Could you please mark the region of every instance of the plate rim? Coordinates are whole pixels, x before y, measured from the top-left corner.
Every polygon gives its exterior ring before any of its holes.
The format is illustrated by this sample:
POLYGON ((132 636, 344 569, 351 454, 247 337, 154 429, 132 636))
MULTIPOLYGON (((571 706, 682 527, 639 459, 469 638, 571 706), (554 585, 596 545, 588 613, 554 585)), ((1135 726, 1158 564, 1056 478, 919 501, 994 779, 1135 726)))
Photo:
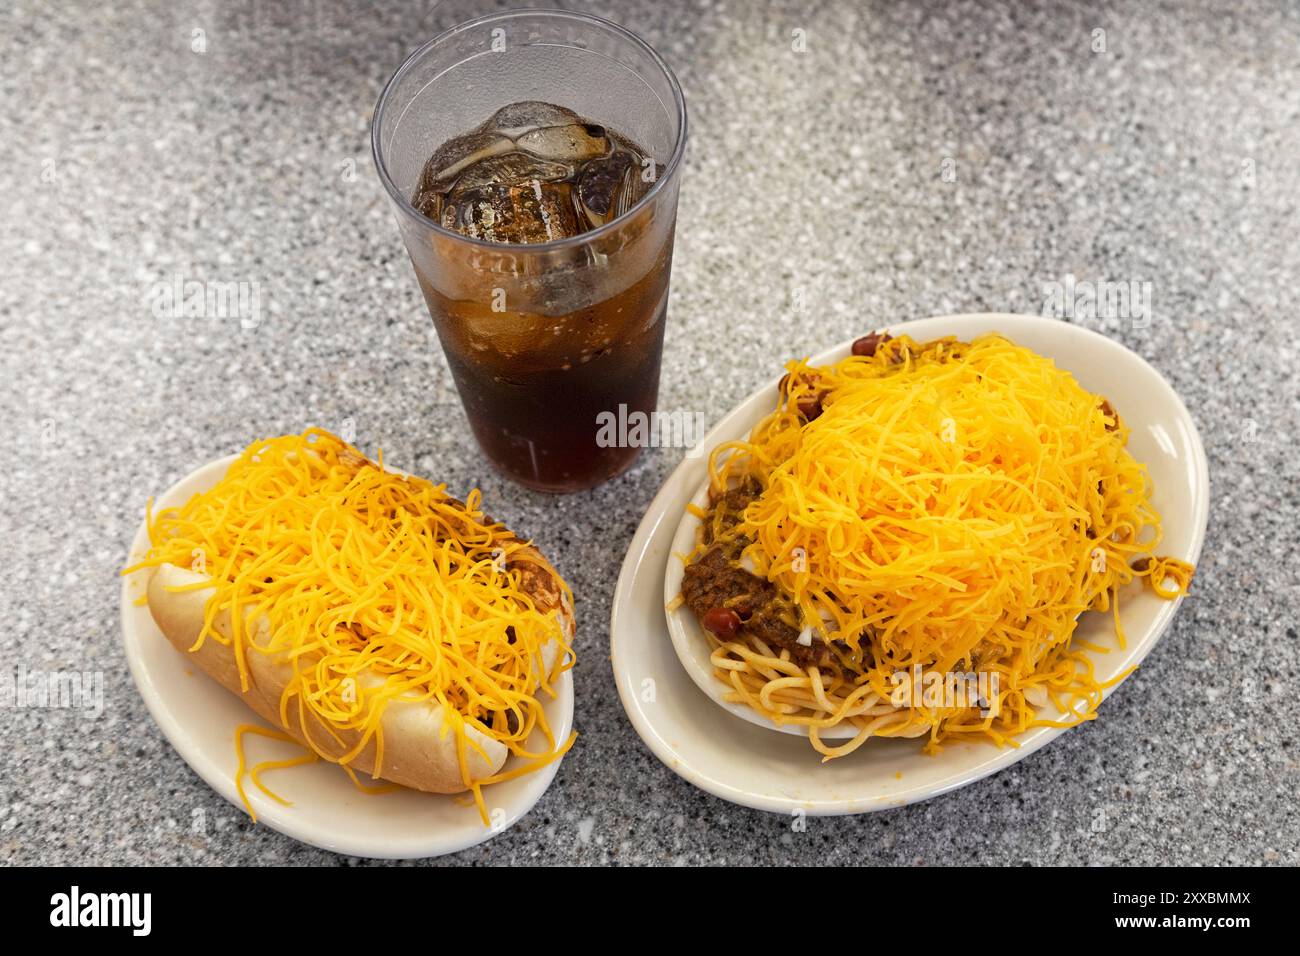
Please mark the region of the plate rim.
MULTIPOLYGON (((355 834, 332 832, 303 825, 303 817, 293 817, 306 803, 300 796, 293 806, 280 806, 253 787, 245 790, 257 813, 257 822, 294 840, 333 853, 371 859, 427 859, 459 852, 483 843, 511 828, 532 810, 549 789, 566 754, 535 771, 521 799, 517 799, 500 826, 483 826, 480 833, 466 830, 463 839, 425 839, 404 844, 401 839, 376 840, 362 825, 355 834)), ((135 575, 123 575, 120 582, 121 645, 133 681, 156 727, 188 767, 241 814, 247 815, 234 782, 166 704, 166 693, 155 684, 138 645, 145 637, 131 619, 139 595, 129 592, 135 575)), ((235 453, 205 462, 181 477, 153 499, 154 512, 190 482, 207 480, 206 472, 221 473, 241 456, 235 453)), ((558 717, 555 728, 557 738, 567 738, 573 729, 575 705, 573 674, 570 668, 556 682, 558 717)), ((132 564, 148 542, 147 523, 143 517, 132 537, 125 566, 132 564)), ((245 704, 246 723, 271 726, 245 704)), ((455 799, 463 795, 419 794, 432 799, 455 799)), ((385 463, 386 470, 408 474, 385 463)), ((201 679, 211 682, 212 678, 200 673, 201 679)), ((235 700, 226 688, 218 688, 235 700)))
MULTIPOLYGON (((637 705, 635 691, 620 669, 622 617, 639 569, 661 526, 669 517, 667 506, 703 456, 686 454, 660 486, 630 541, 611 601, 610 634, 610 660, 621 703, 633 727, 651 752, 673 772, 698 788, 736 804, 770 812, 786 813, 800 811, 815 815, 845 815, 889 809, 930 799, 979 781, 1024 759, 1072 728, 1039 727, 1025 733, 1020 747, 987 748, 991 756, 967 770, 955 771, 937 783, 916 785, 885 795, 810 800, 746 791, 683 762, 637 705)), ((1193 529, 1189 560, 1198 564, 1207 533, 1211 487, 1204 445, 1192 414, 1168 380, 1145 358, 1122 343, 1099 332, 1061 320, 1023 313, 985 312, 930 316, 884 325, 880 329, 899 335, 918 325, 953 325, 1057 323, 1064 335, 1075 335, 1139 362, 1171 401, 1176 414, 1186 424, 1195 470, 1192 512, 1187 519, 1193 529)), ((696 447, 710 449, 721 440, 719 434, 732 416, 773 388, 780 375, 765 381, 723 414, 696 447)), ((1164 635, 1185 598, 1179 597, 1164 608, 1130 662, 1134 667, 1141 663, 1164 635)), ((809 363, 822 364, 847 351, 855 339, 847 339, 812 355, 809 363)), ((1127 677, 1103 691, 1103 701, 1126 681, 1127 677)), ((656 569, 655 577, 662 581, 663 569, 656 569)), ((960 742, 953 747, 983 746, 960 742)))

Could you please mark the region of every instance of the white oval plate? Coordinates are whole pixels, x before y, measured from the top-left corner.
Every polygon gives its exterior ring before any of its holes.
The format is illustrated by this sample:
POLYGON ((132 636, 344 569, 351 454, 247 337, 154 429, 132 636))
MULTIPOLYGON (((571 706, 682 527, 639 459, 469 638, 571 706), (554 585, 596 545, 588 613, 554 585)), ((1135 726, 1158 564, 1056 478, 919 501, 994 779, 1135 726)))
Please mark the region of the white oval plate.
MULTIPOLYGON (((664 612, 665 580, 676 537, 685 507, 706 479, 706 454, 719 442, 743 437, 774 404, 780 368, 774 368, 771 380, 715 425, 699 444, 704 454, 688 455, 659 491, 631 542, 614 595, 611 619, 611 659, 621 700, 637 732, 660 760, 689 782, 725 800, 768 811, 837 814, 869 812, 923 800, 969 784, 1021 760, 1060 735, 1063 729, 1041 727, 1020 735, 1018 748, 1000 748, 984 743, 950 743, 937 756, 927 756, 916 741, 878 738, 848 756, 824 763, 803 736, 781 733, 723 711, 709 694, 701 690, 676 655, 664 612)), ((1167 382, 1139 356, 1104 336, 1058 320, 1007 314, 983 314, 930 318, 889 327, 890 332, 924 340, 950 334, 965 340, 993 330, 1054 360, 1091 391, 1106 395, 1132 429, 1128 449, 1148 467, 1154 484, 1153 502, 1163 517, 1165 537, 1159 552, 1194 562, 1199 558, 1208 520, 1209 480, 1204 450, 1190 414, 1167 382)), ((1141 662, 1170 622, 1181 601, 1166 601, 1135 585, 1122 592, 1121 617, 1129 642, 1124 650, 1117 647, 1109 615, 1085 613, 1075 634, 1110 650, 1093 656, 1099 679, 1106 680, 1141 662)), ((833 362, 847 355, 851 342, 845 342, 813 358, 814 365, 833 362)))
MULTIPOLYGON (((532 773, 484 789, 491 825, 485 827, 471 796, 429 794, 407 789, 372 796, 358 791, 341 769, 325 761, 266 773, 262 781, 293 805, 285 807, 269 799, 245 778, 245 789, 261 823, 298 840, 333 852, 362 857, 397 859, 434 857, 463 850, 486 840, 514 824, 536 804, 558 771, 558 760, 532 773)), ((146 587, 143 574, 123 579, 121 601, 124 646, 131 673, 147 707, 166 738, 193 770, 241 812, 245 812, 236 789, 235 729, 242 723, 271 727, 231 693, 193 666, 162 636, 147 607, 134 604, 146 587)), ((218 482, 237 455, 206 464, 175 484, 155 501, 155 510, 177 506, 218 482)), ((574 701, 572 674, 566 671, 556 683, 557 698, 543 698, 545 712, 557 739, 567 739, 572 728, 574 701)), ((245 738, 250 763, 302 754, 302 748, 249 736, 245 738)), ((138 560, 148 549, 147 527, 142 523, 133 540, 129 564, 138 560)))

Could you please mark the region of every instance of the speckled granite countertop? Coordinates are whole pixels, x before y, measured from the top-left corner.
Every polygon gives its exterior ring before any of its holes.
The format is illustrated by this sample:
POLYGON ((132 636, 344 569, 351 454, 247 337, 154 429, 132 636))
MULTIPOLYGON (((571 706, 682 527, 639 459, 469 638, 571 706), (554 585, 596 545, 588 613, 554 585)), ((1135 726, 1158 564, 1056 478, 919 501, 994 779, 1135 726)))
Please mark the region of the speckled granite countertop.
POLYGON ((1300 157, 1300 14, 1281 5, 1115 3, 1102 13, 1069 6, 731 3, 592 5, 644 35, 678 71, 691 113, 661 395, 664 406, 720 416, 769 374, 778 357, 806 353, 887 321, 960 311, 1041 311, 1052 282, 1150 282, 1150 321, 1074 315, 1139 352, 1171 380, 1197 419, 1210 459, 1214 509, 1195 594, 1140 671, 1090 724, 997 776, 928 803, 864 817, 809 820, 807 829, 703 795, 656 761, 625 719, 606 660, 612 579, 643 510, 682 452, 649 452, 630 474, 592 493, 559 499, 519 491, 490 474, 471 440, 368 152, 368 118, 381 85, 409 49, 482 5, 422 3, 350 14, 325 2, 293 14, 262 3, 9 4, 0 47, 0 271, 0 408, 12 457, 0 480, 0 647, 6 667, 102 673, 103 715, 9 706, 0 713, 0 862, 199 863, 351 863, 250 824, 195 776, 161 736, 136 693, 120 649, 117 573, 147 494, 254 436, 353 421, 359 444, 464 489, 477 482, 511 526, 535 530, 579 595, 578 743, 543 802, 512 831, 444 863, 1300 863, 1296 806, 1300 581, 1300 374, 1297 370, 1300 157), (174 276, 261 284, 261 322, 156 319, 148 293, 174 276), (188 823, 199 807, 221 824, 197 835, 188 823), (793 288, 802 288, 812 320, 791 314, 793 288))

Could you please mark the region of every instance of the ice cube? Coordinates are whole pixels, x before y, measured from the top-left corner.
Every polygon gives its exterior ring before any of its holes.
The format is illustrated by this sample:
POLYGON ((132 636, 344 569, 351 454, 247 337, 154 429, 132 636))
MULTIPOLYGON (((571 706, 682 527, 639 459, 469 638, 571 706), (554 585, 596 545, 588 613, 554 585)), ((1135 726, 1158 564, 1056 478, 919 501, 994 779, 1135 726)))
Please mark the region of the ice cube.
POLYGON ((584 121, 571 110, 536 101, 526 101, 505 106, 475 130, 453 140, 434 155, 443 160, 443 169, 439 178, 444 179, 470 164, 513 150, 523 151, 539 159, 575 164, 609 153, 612 141, 604 127, 584 121), (513 149, 503 146, 503 139, 513 144, 513 149))
POLYGON ((496 131, 513 138, 524 132, 545 127, 564 126, 583 122, 579 116, 568 109, 539 101, 521 101, 503 107, 482 125, 481 129, 496 131))
POLYGON ((534 180, 522 185, 493 185, 463 192, 447 199, 441 211, 441 222, 443 226, 474 238, 503 243, 540 243, 576 235, 582 230, 570 197, 570 186, 566 183, 551 183, 534 180))
POLYGON ((544 127, 528 131, 515 137, 514 142, 516 148, 542 159, 576 164, 604 156, 610 152, 611 142, 606 130, 597 124, 572 123, 562 126, 544 127))
POLYGON ((430 159, 423 170, 421 188, 446 190, 451 182, 466 169, 494 158, 515 152, 515 147, 510 138, 493 133, 475 131, 454 139, 443 145, 430 159))
POLYGON ((516 152, 507 154, 479 161, 468 167, 457 177, 451 191, 455 194, 492 185, 525 185, 534 180, 545 182, 556 181, 570 177, 574 168, 566 164, 553 162, 516 152))
POLYGON ((630 152, 618 151, 609 156, 590 161, 583 167, 577 182, 577 197, 583 213, 592 227, 600 226, 625 212, 639 197, 640 191, 637 187, 639 166, 630 152))

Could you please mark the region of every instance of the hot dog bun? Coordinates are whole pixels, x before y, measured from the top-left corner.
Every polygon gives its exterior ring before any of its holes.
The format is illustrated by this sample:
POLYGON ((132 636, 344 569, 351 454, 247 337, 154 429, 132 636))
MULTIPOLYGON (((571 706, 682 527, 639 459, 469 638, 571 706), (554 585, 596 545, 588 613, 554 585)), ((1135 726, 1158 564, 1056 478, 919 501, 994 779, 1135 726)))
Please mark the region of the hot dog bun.
MULTIPOLYGON (((262 717, 325 759, 399 785, 434 793, 472 792, 482 817, 488 819, 481 786, 506 775, 529 773, 563 756, 575 738, 555 739, 542 700, 556 694, 554 682, 570 665, 574 621, 570 589, 538 550, 485 513, 478 489, 461 501, 426 479, 390 470, 326 430, 308 429, 305 433, 255 440, 212 487, 148 517, 150 549, 124 573, 147 574, 146 600, 158 627, 171 645, 262 717)), ((240 774, 237 787, 251 813, 240 774)))
MULTIPOLYGON (((153 570, 147 587, 148 603, 153 618, 168 641, 210 677, 241 698, 256 714, 327 756, 336 758, 352 750, 360 740, 358 732, 326 725, 308 710, 304 729, 296 710, 291 710, 288 726, 280 721, 280 700, 294 672, 285 659, 252 650, 246 655, 251 685, 246 693, 241 690, 240 676, 231 645, 208 639, 192 651, 203 629, 205 605, 216 589, 212 587, 181 591, 173 590, 210 580, 204 575, 167 563, 153 570)), ((384 751, 381 779, 433 794, 465 792, 455 736, 446 726, 441 706, 426 700, 398 700, 391 702, 381 717, 384 751)), ((574 617, 556 573, 534 547, 521 550, 510 564, 520 570, 524 588, 542 611, 558 613, 567 641, 573 637, 574 617)), ((466 759, 471 780, 483 780, 501 769, 508 755, 507 747, 470 726, 466 728, 467 739, 482 749, 483 755, 467 746, 466 759)), ((375 746, 372 740, 349 765, 358 772, 372 773, 375 761, 375 746)), ((542 648, 542 664, 546 673, 552 673, 559 653, 559 643, 551 640, 542 648)), ((253 644, 265 644, 268 623, 263 619, 248 622, 253 644)), ((222 611, 214 622, 216 630, 228 638, 231 632, 229 611, 222 611)), ((361 683, 378 683, 380 678, 362 672, 361 683)))

